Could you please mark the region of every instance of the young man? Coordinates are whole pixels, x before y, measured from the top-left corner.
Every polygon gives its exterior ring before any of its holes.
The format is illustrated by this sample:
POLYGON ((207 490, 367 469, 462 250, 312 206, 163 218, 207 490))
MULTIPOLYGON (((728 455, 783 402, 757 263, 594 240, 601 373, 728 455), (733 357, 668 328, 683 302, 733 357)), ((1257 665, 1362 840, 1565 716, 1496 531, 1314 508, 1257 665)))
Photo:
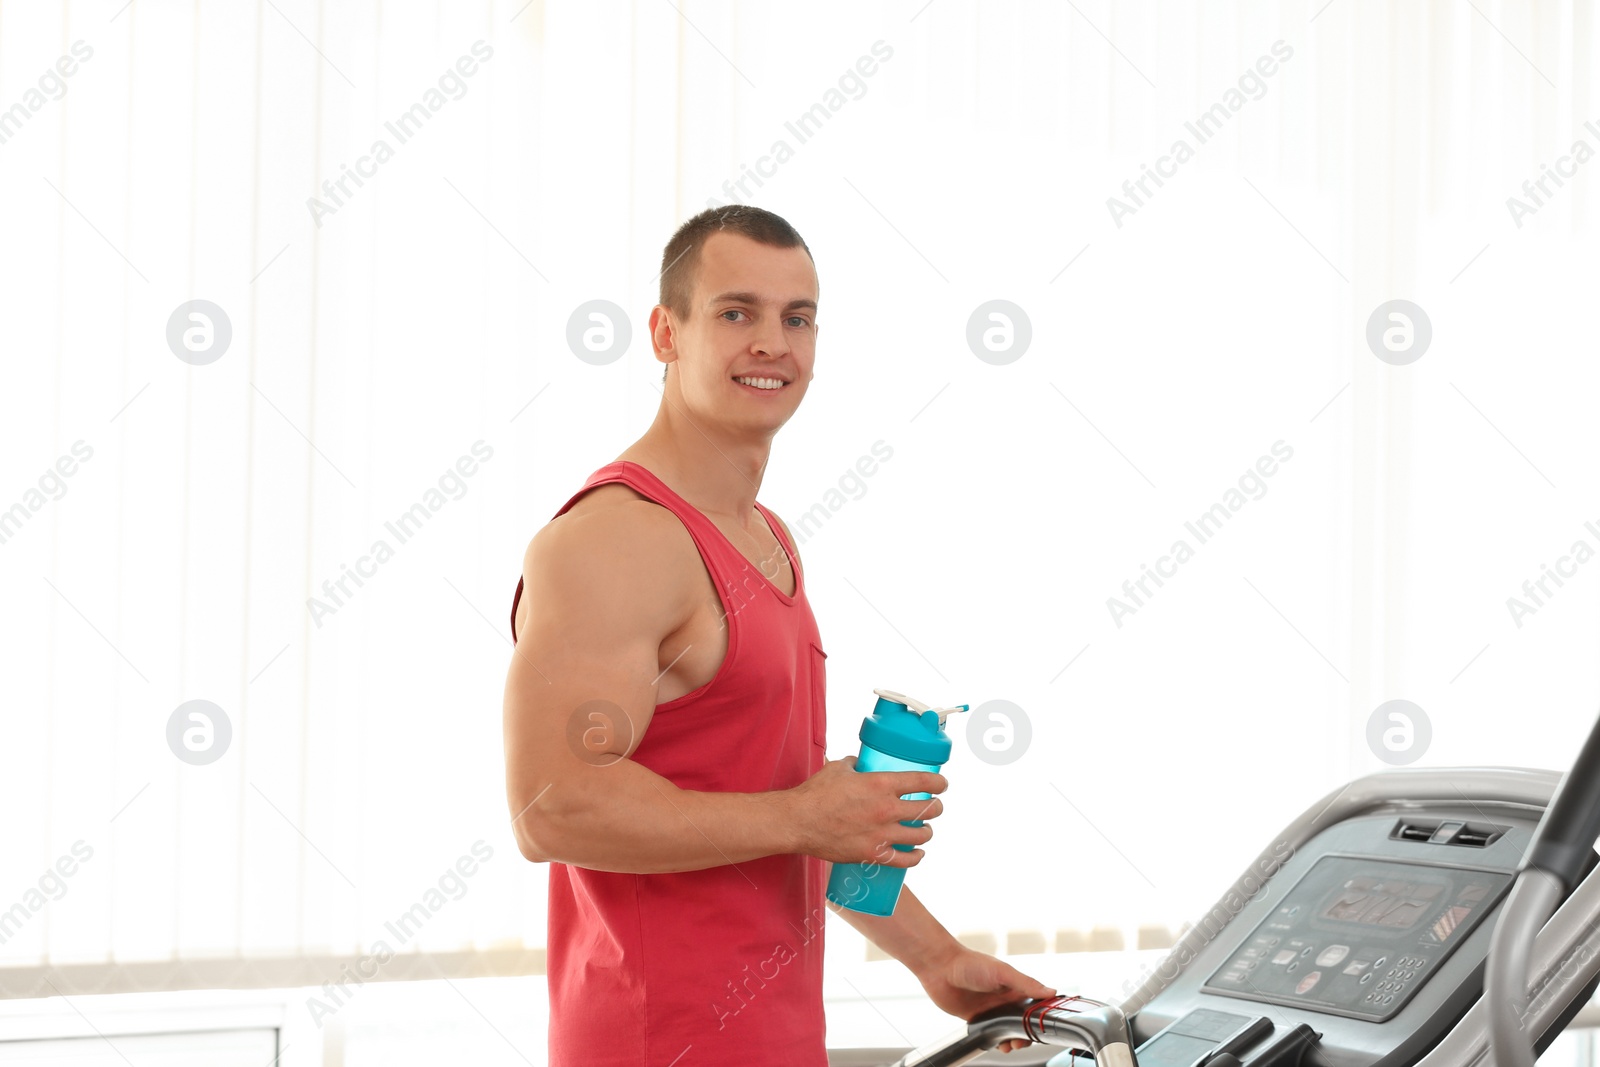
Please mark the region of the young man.
MULTIPOLYGON (((668 370, 658 413, 647 433, 588 479, 529 544, 511 612, 515 640, 504 705, 508 798, 520 850, 530 861, 550 863, 548 960, 551 1064, 629 1067, 826 1067, 822 987, 824 888, 833 861, 915 866, 924 853, 888 847, 926 844, 933 829, 900 824, 941 814, 942 800, 901 801, 901 794, 944 791, 943 775, 915 772, 854 773, 855 755, 829 762, 825 756, 825 652, 806 595, 803 567, 785 524, 755 500, 776 432, 794 415, 814 376, 818 280, 808 248, 786 220, 758 208, 736 205, 704 211, 679 228, 663 253, 659 303, 650 316, 652 346, 668 370)), ((890 918, 827 906, 912 970, 936 1005, 964 1020, 999 1004, 1055 992, 990 955, 965 948, 904 888, 890 918)))

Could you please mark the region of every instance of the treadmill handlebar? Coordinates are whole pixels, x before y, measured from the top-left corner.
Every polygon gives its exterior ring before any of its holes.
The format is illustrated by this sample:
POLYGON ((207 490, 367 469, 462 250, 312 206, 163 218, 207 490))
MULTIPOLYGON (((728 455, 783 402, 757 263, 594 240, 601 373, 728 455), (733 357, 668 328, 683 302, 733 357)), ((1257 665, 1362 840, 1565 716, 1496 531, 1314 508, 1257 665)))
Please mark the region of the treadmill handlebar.
POLYGON ((1082 1049, 1093 1055, 1096 1067, 1137 1067, 1124 1015, 1118 1007, 1106 1005, 1083 1011, 1072 1011, 1062 1007, 1037 1010, 1037 1000, 1002 1006, 978 1015, 964 1029, 938 1043, 914 1050, 895 1063, 893 1067, 956 1067, 1012 1038, 1027 1038, 1047 1045, 1082 1049), (1034 1006, 1030 1019, 1023 1017, 1034 1006))
POLYGON ((1581 881, 1589 852, 1600 835, 1600 717, 1596 722, 1572 767, 1562 779, 1528 848, 1522 866, 1545 871, 1558 878, 1569 893, 1581 881))
POLYGON ((1561 779, 1532 838, 1515 881, 1496 922, 1485 967, 1484 997, 1489 1006, 1489 1041, 1494 1063, 1504 1067, 1534 1067, 1534 1036, 1524 1029, 1528 967, 1532 945, 1540 930, 1564 900, 1582 881, 1589 852, 1600 835, 1600 721, 1598 717, 1572 767, 1561 779))

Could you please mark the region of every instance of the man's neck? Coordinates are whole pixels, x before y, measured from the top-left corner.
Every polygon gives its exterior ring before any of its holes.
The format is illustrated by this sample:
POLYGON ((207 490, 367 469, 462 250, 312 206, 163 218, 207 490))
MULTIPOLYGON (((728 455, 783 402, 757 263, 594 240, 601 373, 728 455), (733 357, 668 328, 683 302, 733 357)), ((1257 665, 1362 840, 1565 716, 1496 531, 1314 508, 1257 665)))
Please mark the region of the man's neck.
POLYGON ((769 456, 771 439, 731 439, 709 427, 697 428, 676 412, 668 412, 666 403, 649 430, 616 458, 640 464, 667 484, 673 491, 707 515, 724 517, 743 525, 749 524, 769 456))

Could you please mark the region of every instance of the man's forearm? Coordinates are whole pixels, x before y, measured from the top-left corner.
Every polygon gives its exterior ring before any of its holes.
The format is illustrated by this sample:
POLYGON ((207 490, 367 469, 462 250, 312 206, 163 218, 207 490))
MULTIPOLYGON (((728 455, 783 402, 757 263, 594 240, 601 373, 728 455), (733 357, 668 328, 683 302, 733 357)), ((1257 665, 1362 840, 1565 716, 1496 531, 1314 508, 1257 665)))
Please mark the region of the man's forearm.
POLYGON ((694 870, 798 851, 801 836, 783 791, 755 793, 703 792, 683 789, 631 759, 620 758, 609 765, 586 767, 571 779, 552 783, 518 819, 520 832, 533 841, 540 858, 595 870, 631 873, 661 873, 694 870))
POLYGON ((903 886, 893 914, 889 916, 870 915, 837 906, 829 902, 830 909, 842 917, 874 944, 919 976, 930 969, 951 952, 960 948, 960 942, 929 913, 908 887, 903 886))

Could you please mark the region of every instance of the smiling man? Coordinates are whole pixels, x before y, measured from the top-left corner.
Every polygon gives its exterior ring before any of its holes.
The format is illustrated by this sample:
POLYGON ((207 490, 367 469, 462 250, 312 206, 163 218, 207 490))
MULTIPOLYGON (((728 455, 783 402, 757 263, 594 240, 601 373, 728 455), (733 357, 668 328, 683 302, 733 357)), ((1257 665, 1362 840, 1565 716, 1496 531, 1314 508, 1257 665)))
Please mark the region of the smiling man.
POLYGON ((905 888, 890 918, 836 909, 823 895, 831 862, 872 862, 914 867, 924 853, 891 849, 890 844, 924 845, 933 832, 901 821, 937 817, 943 801, 902 801, 902 794, 944 791, 943 775, 917 772, 854 772, 855 757, 825 759, 825 650, 807 598, 804 570, 785 523, 756 500, 774 437, 797 410, 814 377, 818 280, 808 247, 785 220, 760 208, 734 204, 705 211, 684 223, 664 249, 659 302, 649 318, 654 353, 667 366, 661 405, 648 432, 591 476, 529 543, 512 608, 513 655, 503 705, 508 799, 522 855, 549 864, 548 949, 551 1063, 558 1067, 826 1066, 822 974, 825 917, 830 908, 914 972, 935 1004, 964 1020, 995 1005, 1055 992, 992 956, 965 948, 905 888))

